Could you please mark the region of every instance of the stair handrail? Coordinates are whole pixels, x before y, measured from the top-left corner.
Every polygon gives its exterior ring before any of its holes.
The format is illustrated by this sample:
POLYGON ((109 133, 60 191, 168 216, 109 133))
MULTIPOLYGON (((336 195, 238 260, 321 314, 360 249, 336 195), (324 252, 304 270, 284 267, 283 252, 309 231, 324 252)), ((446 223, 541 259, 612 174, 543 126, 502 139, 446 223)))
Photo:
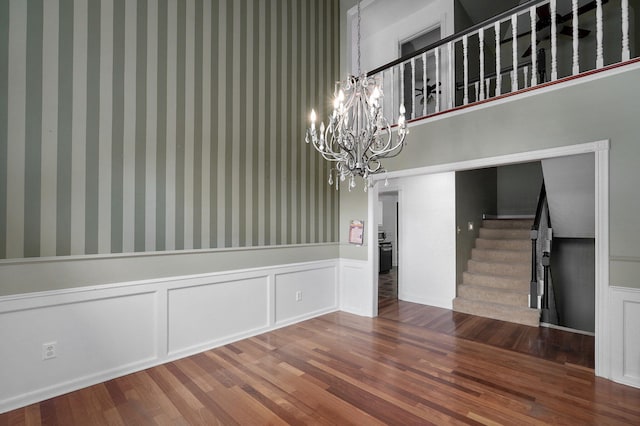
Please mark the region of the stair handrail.
MULTIPOLYGON (((543 180, 538 199, 534 221, 530 232, 530 236, 532 243, 530 295, 529 308, 538 308, 538 266, 539 260, 537 254, 537 247, 543 215, 546 207, 546 221, 548 230, 552 229, 545 184, 543 180)), ((549 276, 550 256, 550 244, 542 252, 542 257, 539 262, 543 267, 544 272, 543 277, 543 286, 540 309, 548 309, 549 305, 548 292, 549 294, 549 276)))
POLYGON ((546 201, 546 189, 543 181, 539 194, 535 217, 530 233, 530 238, 532 243, 531 266, 530 296, 529 305, 530 308, 538 308, 538 290, 537 267, 538 262, 537 255, 537 243, 540 225, 544 208, 546 201))

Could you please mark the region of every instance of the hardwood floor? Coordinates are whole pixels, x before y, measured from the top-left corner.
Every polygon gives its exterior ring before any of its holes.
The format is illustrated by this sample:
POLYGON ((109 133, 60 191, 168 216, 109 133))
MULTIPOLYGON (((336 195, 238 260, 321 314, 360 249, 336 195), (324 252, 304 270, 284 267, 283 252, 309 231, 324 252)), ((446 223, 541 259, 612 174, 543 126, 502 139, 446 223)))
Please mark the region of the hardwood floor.
POLYGON ((640 390, 594 377, 593 370, 581 365, 583 356, 570 354, 582 351, 583 344, 552 332, 551 344, 530 336, 526 326, 504 327, 499 322, 405 302, 383 308, 378 318, 364 318, 340 312, 330 314, 104 383, 0 415, 0 425, 27 424, 93 425, 98 424, 355 424, 359 425, 392 424, 640 424, 640 390), (489 344, 477 342, 475 336, 489 337, 489 344), (553 345, 553 350, 540 346, 553 345))

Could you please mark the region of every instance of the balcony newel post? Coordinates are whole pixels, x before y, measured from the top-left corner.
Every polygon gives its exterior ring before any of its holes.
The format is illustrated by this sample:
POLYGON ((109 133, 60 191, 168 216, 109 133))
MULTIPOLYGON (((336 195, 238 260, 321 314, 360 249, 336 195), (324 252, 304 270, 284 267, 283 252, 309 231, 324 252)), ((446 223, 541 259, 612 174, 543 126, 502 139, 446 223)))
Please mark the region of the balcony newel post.
POLYGON ((530 232, 530 236, 532 244, 532 253, 531 274, 529 302, 529 307, 534 309, 538 308, 538 302, 537 304, 538 296, 537 267, 537 245, 538 231, 533 228, 530 232))
POLYGON ((596 0, 596 18, 597 24, 596 37, 597 42, 596 53, 596 68, 601 68, 604 66, 603 49, 603 19, 602 0, 596 0))
POLYGON ((572 71, 573 75, 579 74, 579 54, 578 49, 579 45, 578 38, 578 0, 572 0, 572 40, 573 48, 572 71))
POLYGON ((484 80, 485 68, 484 70, 485 65, 484 50, 484 28, 480 28, 479 33, 480 65, 480 74, 479 78, 480 86, 479 100, 485 100, 484 83, 483 85, 484 80))
POLYGON ((622 0, 621 4, 622 14, 622 61, 628 61, 630 58, 629 35, 629 9, 628 0, 622 0))
POLYGON ((496 63, 496 85, 495 96, 501 96, 501 56, 500 45, 501 47, 500 38, 500 20, 494 24, 495 39, 496 63))
POLYGON ((465 34, 463 37, 463 61, 464 89, 464 93, 463 104, 466 105, 468 104, 468 46, 468 36, 465 34))
POLYGON ((517 45, 517 14, 515 14, 511 17, 512 33, 512 70, 511 87, 511 91, 514 92, 518 90, 518 77, 517 72, 518 68, 517 45))
POLYGON ((551 81, 555 81, 558 77, 557 64, 557 28, 556 15, 557 9, 556 4, 556 0, 550 0, 551 26, 551 81))
POLYGON ((537 15, 535 6, 530 7, 531 34, 531 53, 532 63, 531 68, 532 72, 531 81, 531 86, 537 85, 537 38, 536 19, 537 15))

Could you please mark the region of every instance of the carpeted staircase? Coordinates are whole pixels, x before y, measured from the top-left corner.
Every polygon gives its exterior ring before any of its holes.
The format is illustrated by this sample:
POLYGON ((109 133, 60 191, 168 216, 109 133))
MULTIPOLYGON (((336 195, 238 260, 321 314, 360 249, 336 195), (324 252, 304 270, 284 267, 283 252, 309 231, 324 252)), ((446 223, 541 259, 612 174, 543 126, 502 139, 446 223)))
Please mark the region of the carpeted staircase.
POLYGON ((530 231, 533 220, 509 219, 484 220, 466 270, 463 274, 463 282, 457 287, 457 296, 453 302, 453 310, 460 312, 533 326, 539 326, 539 311, 528 307, 529 284, 531 271, 531 248, 530 231))

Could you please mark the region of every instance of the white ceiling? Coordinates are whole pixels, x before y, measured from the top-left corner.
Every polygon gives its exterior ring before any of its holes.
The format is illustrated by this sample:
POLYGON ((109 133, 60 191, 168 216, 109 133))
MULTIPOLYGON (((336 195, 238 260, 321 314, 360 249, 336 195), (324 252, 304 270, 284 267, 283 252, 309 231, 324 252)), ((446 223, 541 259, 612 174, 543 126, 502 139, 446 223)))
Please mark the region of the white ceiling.
MULTIPOLYGON (((440 0, 363 0, 361 3, 361 34, 365 35, 375 33, 388 26, 407 17, 407 12, 414 13, 427 7, 440 0)), ((355 6, 349 10, 348 14, 355 19, 356 15, 357 7, 355 6)))

